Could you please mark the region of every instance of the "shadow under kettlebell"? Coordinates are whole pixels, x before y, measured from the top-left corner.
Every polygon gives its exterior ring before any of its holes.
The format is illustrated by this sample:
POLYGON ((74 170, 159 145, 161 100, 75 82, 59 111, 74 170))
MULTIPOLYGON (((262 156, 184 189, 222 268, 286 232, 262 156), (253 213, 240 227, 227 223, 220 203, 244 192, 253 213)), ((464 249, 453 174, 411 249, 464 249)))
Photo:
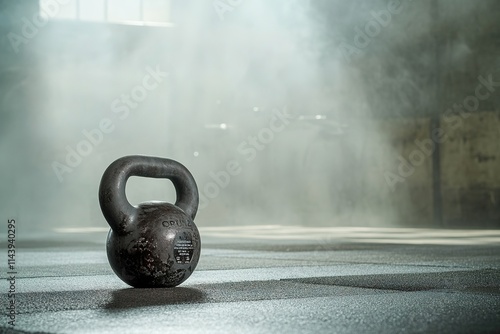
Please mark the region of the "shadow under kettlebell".
POLYGON ((113 291, 111 300, 104 307, 105 310, 112 311, 117 311, 152 306, 157 306, 181 304, 202 303, 206 301, 206 294, 201 290, 195 288, 179 287, 173 288, 129 288, 113 291))

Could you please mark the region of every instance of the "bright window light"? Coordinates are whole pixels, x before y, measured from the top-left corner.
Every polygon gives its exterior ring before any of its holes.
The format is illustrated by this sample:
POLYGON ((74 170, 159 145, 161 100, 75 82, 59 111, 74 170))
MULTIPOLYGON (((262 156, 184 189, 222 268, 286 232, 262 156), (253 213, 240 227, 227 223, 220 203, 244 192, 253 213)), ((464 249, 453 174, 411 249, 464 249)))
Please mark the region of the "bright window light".
POLYGON ((62 2, 51 0, 39 0, 40 6, 40 14, 48 19, 63 20, 70 20, 91 21, 121 23, 122 24, 170 26, 170 0, 66 0, 62 2))
POLYGON ((109 21, 118 22, 128 22, 132 21, 137 22, 142 20, 141 6, 142 2, 141 0, 108 0, 108 17, 109 21))
POLYGON ((169 22, 169 17, 170 7, 169 1, 161 0, 143 0, 143 13, 144 17, 143 17, 145 21, 156 22, 169 22))
POLYGON ((79 1, 79 10, 78 12, 80 20, 89 21, 105 21, 106 19, 105 12, 106 14, 105 7, 105 2, 102 0, 85 0, 83 1, 79 1))

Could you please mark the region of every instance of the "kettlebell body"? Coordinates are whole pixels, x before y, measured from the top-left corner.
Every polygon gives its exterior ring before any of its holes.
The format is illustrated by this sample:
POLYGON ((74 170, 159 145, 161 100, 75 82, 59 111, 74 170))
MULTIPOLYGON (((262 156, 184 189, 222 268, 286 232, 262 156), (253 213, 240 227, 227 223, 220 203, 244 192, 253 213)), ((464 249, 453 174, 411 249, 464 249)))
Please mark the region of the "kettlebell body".
POLYGON ((200 234, 194 222, 199 200, 197 187, 193 177, 184 166, 173 160, 153 157, 137 156, 127 156, 114 161, 104 172, 99 189, 99 199, 102 211, 111 228, 109 232, 106 245, 108 260, 115 274, 126 283, 134 287, 174 287, 186 280, 194 271, 199 259, 201 247, 200 234), (176 188, 177 199, 175 204, 152 201, 133 206, 127 200, 125 194, 125 185, 128 178, 133 175, 149 177, 170 179, 176 188))

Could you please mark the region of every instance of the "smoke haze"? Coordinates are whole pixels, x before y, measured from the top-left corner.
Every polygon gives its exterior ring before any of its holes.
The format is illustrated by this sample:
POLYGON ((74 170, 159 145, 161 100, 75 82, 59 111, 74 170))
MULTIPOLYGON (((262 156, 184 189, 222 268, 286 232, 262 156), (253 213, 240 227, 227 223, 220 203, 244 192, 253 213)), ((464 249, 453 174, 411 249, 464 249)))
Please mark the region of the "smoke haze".
MULTIPOLYGON (((203 204, 196 221, 201 225, 288 224, 335 226, 388 226, 409 224, 409 212, 428 217, 433 205, 419 198, 430 198, 431 160, 430 156, 411 178, 417 180, 417 190, 408 188, 409 178, 392 189, 385 175, 398 170, 398 156, 408 150, 404 144, 425 135, 425 118, 456 100, 460 101, 475 88, 474 83, 442 90, 446 76, 437 74, 442 70, 466 73, 476 50, 477 32, 454 29, 473 15, 487 22, 492 1, 427 1, 400 1, 398 7, 390 1, 233 1, 222 13, 216 2, 170 1, 172 27, 139 26, 50 20, 24 48, 20 55, 5 54, 2 78, 3 105, 1 150, 6 158, 0 162, 4 177, 1 206, 3 213, 17 215, 34 229, 107 226, 98 206, 97 189, 104 169, 118 157, 135 154, 169 157, 186 165, 195 176, 203 204), (438 58, 435 43, 443 44, 438 58)), ((169 181, 131 177, 127 187, 128 200, 134 204, 149 200, 175 201, 175 192, 169 181)))

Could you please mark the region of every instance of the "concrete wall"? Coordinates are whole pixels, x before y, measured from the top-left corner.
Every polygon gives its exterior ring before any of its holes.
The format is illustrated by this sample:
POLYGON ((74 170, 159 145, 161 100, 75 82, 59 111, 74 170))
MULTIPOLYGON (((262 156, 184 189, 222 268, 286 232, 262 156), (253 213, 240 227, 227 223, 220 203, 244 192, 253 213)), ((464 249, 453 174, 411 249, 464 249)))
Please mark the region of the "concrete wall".
POLYGON ((481 112, 473 114, 468 114, 462 125, 456 129, 452 129, 449 123, 442 128, 449 133, 449 138, 442 146, 441 158, 442 162, 442 185, 444 212, 446 221, 448 226, 477 225, 500 226, 500 112, 481 112))
MULTIPOLYGON (((500 226, 500 113, 495 111, 485 112, 467 113, 451 118, 442 117, 440 122, 443 133, 440 151, 441 168, 443 215, 444 225, 450 227, 472 226, 495 227, 500 226)), ((385 164, 385 172, 395 173, 394 190, 386 194, 398 209, 401 221, 410 225, 432 225, 433 209, 432 174, 432 161, 430 153, 435 142, 431 141, 429 117, 411 120, 397 120, 380 122, 380 127, 387 132, 390 143, 394 150, 392 164, 385 164), (402 163, 402 158, 408 164, 402 163)))

